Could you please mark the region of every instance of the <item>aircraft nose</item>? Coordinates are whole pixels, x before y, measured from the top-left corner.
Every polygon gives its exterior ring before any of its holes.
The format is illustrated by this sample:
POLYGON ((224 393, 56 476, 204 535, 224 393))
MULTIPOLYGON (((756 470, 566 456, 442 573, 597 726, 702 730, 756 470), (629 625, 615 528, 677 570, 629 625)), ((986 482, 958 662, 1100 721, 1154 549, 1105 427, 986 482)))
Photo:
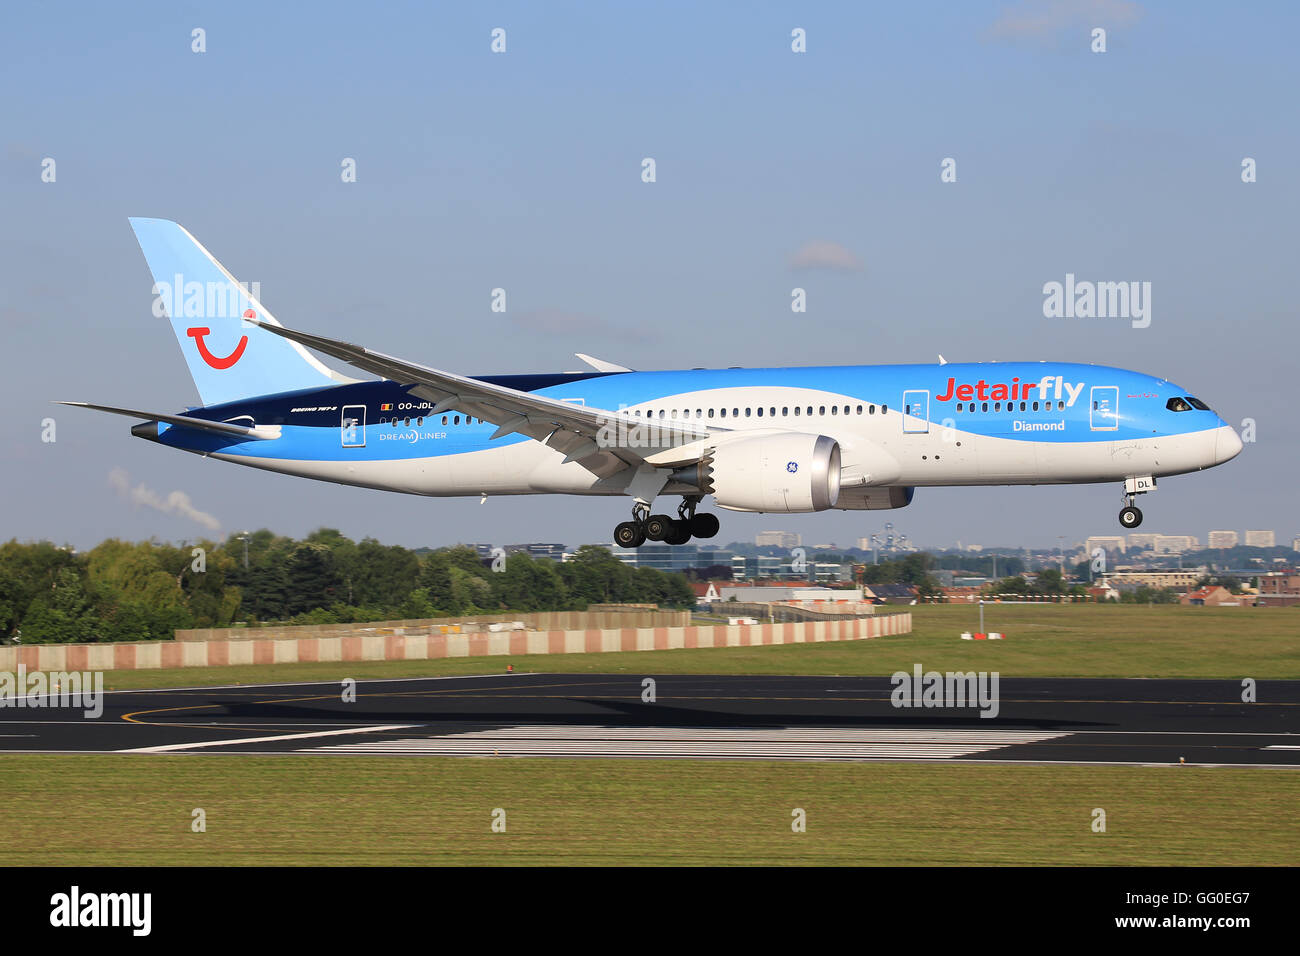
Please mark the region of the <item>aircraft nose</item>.
POLYGON ((1217 429, 1215 455, 1215 463, 1220 464, 1226 462, 1237 456, 1243 448, 1243 444, 1239 435, 1231 426, 1225 425, 1217 429))

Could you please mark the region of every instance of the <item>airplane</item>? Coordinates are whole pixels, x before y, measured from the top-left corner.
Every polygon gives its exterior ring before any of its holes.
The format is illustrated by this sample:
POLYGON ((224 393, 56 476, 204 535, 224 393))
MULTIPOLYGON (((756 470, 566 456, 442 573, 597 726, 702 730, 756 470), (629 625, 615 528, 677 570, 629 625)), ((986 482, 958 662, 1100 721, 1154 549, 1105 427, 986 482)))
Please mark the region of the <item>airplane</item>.
POLYGON ((1158 479, 1202 470, 1232 460, 1243 448, 1237 432, 1188 390, 1158 377, 1110 367, 1054 361, 892 365, 637 371, 577 352, 590 371, 468 376, 425 366, 340 340, 285 327, 182 226, 163 219, 131 218, 130 222, 154 278, 155 314, 170 320, 203 404, 170 414, 79 402, 60 402, 140 419, 132 435, 206 457, 324 481, 424 496, 475 496, 552 494, 631 497, 633 516, 615 527, 612 540, 625 549, 651 541, 675 545, 718 535, 718 516, 696 510, 707 495, 723 510, 771 514, 892 509, 909 506, 918 487, 1123 482, 1122 527, 1132 529, 1143 521, 1135 497, 1155 490, 1158 479), (310 349, 381 379, 356 379, 327 366, 310 349), (682 497, 675 516, 654 512, 655 499, 682 497))

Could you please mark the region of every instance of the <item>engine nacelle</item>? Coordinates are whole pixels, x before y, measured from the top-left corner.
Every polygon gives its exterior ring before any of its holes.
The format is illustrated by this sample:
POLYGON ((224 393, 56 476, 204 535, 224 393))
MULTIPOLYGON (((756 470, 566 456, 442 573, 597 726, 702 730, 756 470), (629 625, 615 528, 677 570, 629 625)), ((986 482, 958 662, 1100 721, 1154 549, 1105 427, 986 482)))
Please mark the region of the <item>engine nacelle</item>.
POLYGON ((845 489, 841 493, 837 507, 843 510, 882 510, 906 507, 913 501, 914 487, 890 486, 892 487, 872 487, 845 489))
POLYGON ((708 468, 707 483, 719 506, 731 510, 772 513, 795 513, 821 511, 835 506, 840 493, 841 453, 838 442, 826 436, 797 433, 777 433, 721 442, 698 471, 708 468))

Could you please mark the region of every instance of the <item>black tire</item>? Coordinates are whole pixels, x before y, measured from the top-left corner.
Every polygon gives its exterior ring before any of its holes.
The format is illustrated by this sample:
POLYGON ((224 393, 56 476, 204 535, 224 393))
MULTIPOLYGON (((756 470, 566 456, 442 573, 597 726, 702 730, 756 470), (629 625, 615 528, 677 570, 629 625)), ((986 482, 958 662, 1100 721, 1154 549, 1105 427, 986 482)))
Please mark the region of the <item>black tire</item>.
POLYGON ((649 517, 644 523, 645 537, 648 541, 658 542, 664 540, 673 522, 669 515, 657 514, 649 517))
POLYGON ((714 538, 720 531, 720 522, 716 515, 709 513, 697 513, 690 521, 690 532, 693 537, 701 539, 714 538))
POLYGON ((643 526, 637 522, 627 521, 617 525, 614 532, 614 543, 624 548, 637 548, 645 542, 646 538, 643 526))
POLYGON ((665 544, 674 545, 679 545, 686 544, 691 538, 691 533, 689 523, 685 521, 677 520, 673 520, 670 525, 670 529, 663 539, 665 544))
POLYGON ((1127 506, 1120 511, 1119 518, 1119 522, 1124 528, 1129 529, 1138 527, 1142 522, 1143 516, 1141 510, 1133 506, 1127 506))

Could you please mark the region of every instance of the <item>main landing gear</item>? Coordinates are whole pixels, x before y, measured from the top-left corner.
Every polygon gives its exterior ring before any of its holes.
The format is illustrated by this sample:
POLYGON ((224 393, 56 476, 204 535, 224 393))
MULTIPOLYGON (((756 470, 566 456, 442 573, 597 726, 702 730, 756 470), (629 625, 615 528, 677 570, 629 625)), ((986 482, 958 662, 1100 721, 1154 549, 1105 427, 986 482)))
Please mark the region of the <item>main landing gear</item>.
POLYGON ((649 514, 649 504, 638 502, 633 506, 633 520, 619 523, 614 530, 614 542, 622 548, 636 548, 648 541, 660 542, 671 545, 685 544, 693 537, 702 539, 715 537, 720 529, 720 522, 715 515, 708 513, 696 513, 700 498, 684 498, 676 519, 664 514, 649 514))

